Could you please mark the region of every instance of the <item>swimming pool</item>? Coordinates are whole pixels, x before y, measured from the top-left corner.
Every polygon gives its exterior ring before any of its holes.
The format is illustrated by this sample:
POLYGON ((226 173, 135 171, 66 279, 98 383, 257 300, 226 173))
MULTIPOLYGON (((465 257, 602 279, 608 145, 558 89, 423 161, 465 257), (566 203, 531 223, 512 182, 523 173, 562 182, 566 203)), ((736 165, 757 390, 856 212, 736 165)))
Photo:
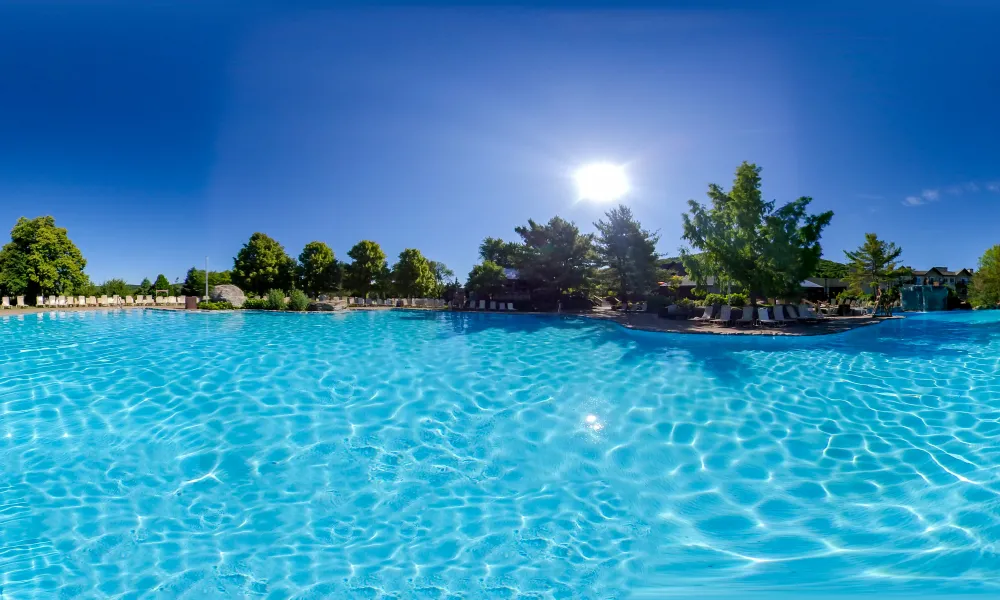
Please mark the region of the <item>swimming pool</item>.
POLYGON ((1000 312, 920 315, 843 334, 813 338, 718 337, 634 332, 589 319, 402 311, 307 315, 254 313, 202 314, 141 310, 6 316, 0 321, 0 592, 3 598, 101 597, 226 598, 422 597, 435 598, 588 598, 734 595, 736 591, 869 593, 875 591, 1000 592, 1000 312))

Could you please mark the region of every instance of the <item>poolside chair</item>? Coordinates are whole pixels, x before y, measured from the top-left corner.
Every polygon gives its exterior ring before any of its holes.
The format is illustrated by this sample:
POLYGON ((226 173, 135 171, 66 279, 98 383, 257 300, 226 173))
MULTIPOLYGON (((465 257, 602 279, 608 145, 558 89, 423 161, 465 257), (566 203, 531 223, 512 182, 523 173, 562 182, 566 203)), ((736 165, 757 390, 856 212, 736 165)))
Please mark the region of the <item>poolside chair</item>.
POLYGON ((165 302, 169 305, 176 305, 176 297, 172 296, 168 296, 165 302))
POLYGON ((515 310, 514 305, 512 302, 508 302, 507 305, 507 310, 509 311, 513 311, 515 310))
POLYGON ((176 299, 176 303, 182 307, 186 307, 186 296, 178 296, 176 299))
POLYGON ((135 304, 134 298, 131 296, 126 296, 124 302, 125 306, 134 306, 135 304))
POLYGON ((88 296, 86 299, 86 305, 89 306, 98 306, 98 302, 96 297, 94 296, 88 296))
POLYGON ((36 307, 40 307, 44 306, 44 297, 42 296, 36 296, 36 307))
POLYGON ((495 301, 491 301, 489 307, 490 310, 496 310, 497 308, 497 304, 495 301))
POLYGON ((761 326, 769 326, 773 327, 778 325, 778 322, 771 318, 770 318, 768 309, 765 307, 760 307, 758 310, 758 320, 761 326))
POLYGON ((56 306, 66 306, 66 297, 64 296, 58 296, 56 299, 56 306))
POLYGON ((752 326, 754 322, 753 314, 755 309, 751 306, 746 306, 742 308, 742 313, 741 317, 733 322, 737 325, 746 326, 752 326))
POLYGON ((700 316, 695 317, 691 320, 698 321, 710 321, 712 316, 713 308, 712 306, 703 306, 698 308, 704 313, 700 316))
POLYGON ((727 324, 731 322, 731 307, 728 305, 722 305, 720 312, 719 317, 715 319, 711 319, 711 322, 714 323, 727 324))
POLYGON ((17 296, 16 303, 17 307, 20 308, 26 307, 26 302, 25 304, 24 296, 17 296))
POLYGON ((47 306, 54 306, 57 304, 57 300, 56 296, 52 295, 51 294, 48 298, 47 306))
POLYGON ((107 295, 102 295, 100 296, 99 305, 105 307, 106 307, 110 305, 110 303, 107 295))
POLYGON ((11 308, 9 297, 5 296, 4 295, 0 301, 0 308, 4 309, 8 309, 11 308))
POLYGON ((478 307, 479 310, 486 310, 486 300, 479 300, 478 307))
POLYGON ((816 313, 808 304, 801 304, 798 306, 799 320, 810 321, 815 321, 823 319, 827 317, 821 313, 816 313))
POLYGON ((77 300, 77 306, 80 307, 85 307, 86 305, 86 300, 85 296, 79 296, 77 300))
POLYGON ((792 321, 792 319, 786 319, 784 315, 783 305, 777 304, 774 308, 774 320, 776 323, 784 325, 792 321))

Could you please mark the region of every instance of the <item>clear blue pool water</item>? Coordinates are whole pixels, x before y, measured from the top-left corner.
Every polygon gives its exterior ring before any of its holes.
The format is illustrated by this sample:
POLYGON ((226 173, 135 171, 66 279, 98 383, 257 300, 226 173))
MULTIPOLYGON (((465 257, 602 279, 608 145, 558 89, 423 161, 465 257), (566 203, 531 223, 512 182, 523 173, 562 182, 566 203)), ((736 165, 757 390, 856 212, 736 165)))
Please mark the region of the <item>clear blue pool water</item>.
POLYGON ((748 590, 771 595, 1000 592, 1000 312, 922 315, 834 336, 801 339, 735 338, 639 333, 584 319, 401 311, 331 315, 203 314, 135 311, 6 316, 0 320, 0 598, 577 598, 737 596, 748 590))

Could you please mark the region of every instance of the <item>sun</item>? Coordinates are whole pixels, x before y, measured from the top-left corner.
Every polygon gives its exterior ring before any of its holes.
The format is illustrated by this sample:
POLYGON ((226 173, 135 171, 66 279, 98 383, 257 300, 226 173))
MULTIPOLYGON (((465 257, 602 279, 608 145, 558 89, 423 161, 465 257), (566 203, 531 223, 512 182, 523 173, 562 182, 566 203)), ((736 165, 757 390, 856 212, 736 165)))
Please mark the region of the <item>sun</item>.
POLYGON ((575 172, 574 177, 578 193, 580 199, 596 202, 611 202, 619 199, 630 191, 630 186, 624 167, 608 163, 592 163, 581 167, 575 172))

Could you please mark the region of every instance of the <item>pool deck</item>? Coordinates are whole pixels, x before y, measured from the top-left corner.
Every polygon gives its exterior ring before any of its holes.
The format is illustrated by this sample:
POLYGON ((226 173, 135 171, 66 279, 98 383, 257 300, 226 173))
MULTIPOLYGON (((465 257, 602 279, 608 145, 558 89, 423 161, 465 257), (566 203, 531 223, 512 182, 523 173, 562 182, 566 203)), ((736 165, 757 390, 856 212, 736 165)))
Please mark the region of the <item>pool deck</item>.
POLYGON ((585 314, 589 318, 612 321, 626 328, 647 331, 692 334, 811 336, 835 334, 877 324, 890 319, 902 319, 902 316, 884 317, 859 316, 829 317, 818 322, 790 324, 778 327, 744 327, 706 323, 689 320, 677 320, 661 318, 651 313, 633 313, 627 320, 623 314, 608 311, 585 314))
POLYGON ((117 306, 113 307, 101 306, 72 307, 68 306, 60 307, 39 307, 31 306, 7 309, 0 310, 0 316, 38 313, 57 312, 73 312, 96 311, 121 310, 138 310, 143 309, 166 310, 183 310, 184 306, 162 306, 117 306))
MULTIPOLYGON (((563 312, 567 316, 577 316, 613 322, 629 329, 656 332, 693 334, 724 335, 816 336, 840 333, 876 324, 889 319, 900 319, 905 317, 899 316, 874 318, 869 316, 829 317, 819 322, 807 323, 795 323, 779 327, 751 327, 725 326, 688 320, 665 319, 650 313, 633 313, 627 318, 620 313, 606 310, 590 312, 563 312)), ((95 307, 29 307, 6 309, 0 312, 0 316, 64 311, 131 310, 184 310, 183 306, 161 306, 95 307)), ((446 308, 416 307, 391 307, 373 306, 369 307, 353 306, 345 309, 351 311, 403 310, 450 310, 446 308)), ((460 312, 517 315, 553 315, 553 313, 515 312, 464 310, 460 312)), ((230 312, 226 311, 197 311, 202 312, 230 312)))

